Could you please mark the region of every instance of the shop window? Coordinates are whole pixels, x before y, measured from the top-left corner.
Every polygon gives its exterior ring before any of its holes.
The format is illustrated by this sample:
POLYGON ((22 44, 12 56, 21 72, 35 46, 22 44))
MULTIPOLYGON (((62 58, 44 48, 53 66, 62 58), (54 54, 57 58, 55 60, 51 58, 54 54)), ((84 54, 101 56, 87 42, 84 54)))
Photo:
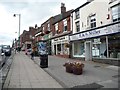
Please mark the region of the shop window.
POLYGON ((77 57, 85 57, 84 42, 77 42, 75 43, 74 44, 74 56, 77 57))
POLYGON ((109 54, 111 58, 120 58, 120 35, 118 34, 114 35, 108 36, 108 42, 109 44, 108 43, 109 49, 109 54))
POLYGON ((107 46, 106 43, 106 37, 100 37, 102 38, 98 38, 92 39, 93 43, 92 46, 93 44, 92 49, 92 56, 95 57, 106 58, 108 56, 105 55, 106 51, 107 48, 105 47, 107 46))
POLYGON ((79 21, 75 23, 76 25, 76 32, 79 32, 80 30, 80 25, 79 21))
POLYGON ((112 7, 111 11, 112 9, 112 18, 113 22, 120 21, 120 5, 115 5, 117 6, 112 7))

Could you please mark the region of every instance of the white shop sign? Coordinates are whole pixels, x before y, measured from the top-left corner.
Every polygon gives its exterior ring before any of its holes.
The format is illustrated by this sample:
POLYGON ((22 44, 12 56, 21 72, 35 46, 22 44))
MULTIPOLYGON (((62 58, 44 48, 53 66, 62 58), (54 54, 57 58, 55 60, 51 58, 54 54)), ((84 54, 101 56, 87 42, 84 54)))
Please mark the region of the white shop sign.
POLYGON ((68 41, 69 40, 69 36, 67 35, 68 36, 64 36, 57 38, 53 39, 52 42, 53 43, 61 42, 68 41))
POLYGON ((76 40, 89 38, 93 37, 97 37, 98 36, 111 34, 120 32, 120 23, 118 24, 116 24, 109 26, 97 29, 89 31, 88 31, 81 33, 73 35, 70 36, 70 41, 76 40))

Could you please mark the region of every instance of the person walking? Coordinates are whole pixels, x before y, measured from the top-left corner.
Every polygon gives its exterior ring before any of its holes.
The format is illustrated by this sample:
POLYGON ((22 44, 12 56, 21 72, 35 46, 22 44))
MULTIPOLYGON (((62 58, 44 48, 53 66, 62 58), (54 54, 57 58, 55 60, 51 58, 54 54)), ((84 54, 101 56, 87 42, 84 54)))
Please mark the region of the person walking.
POLYGON ((31 59, 34 60, 35 49, 36 48, 32 47, 31 54, 31 59))

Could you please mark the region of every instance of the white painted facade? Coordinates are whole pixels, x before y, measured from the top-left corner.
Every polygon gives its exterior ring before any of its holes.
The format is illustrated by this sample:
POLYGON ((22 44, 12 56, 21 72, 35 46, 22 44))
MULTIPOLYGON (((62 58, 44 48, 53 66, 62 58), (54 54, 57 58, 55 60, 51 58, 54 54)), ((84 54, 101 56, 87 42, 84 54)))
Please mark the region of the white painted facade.
POLYGON ((97 27, 108 24, 112 21, 110 19, 112 18, 108 19, 107 20, 108 16, 109 14, 110 16, 109 4, 109 0, 95 0, 90 3, 86 5, 81 8, 79 8, 79 12, 80 18, 76 19, 75 18, 75 12, 73 12, 73 33, 76 33, 76 28, 75 24, 78 20, 80 23, 80 32, 90 29, 90 24, 86 24, 90 22, 87 22, 87 17, 91 16, 89 15, 97 14, 95 15, 96 21, 96 27, 97 27))
MULTIPOLYGON (((72 44, 72 56, 75 57, 85 57, 85 60, 92 60, 93 57, 106 58, 120 58, 120 52, 114 52, 113 48, 111 52, 107 51, 112 49, 108 49, 109 47, 112 48, 113 44, 111 41, 113 37, 117 38, 113 41, 117 42, 118 39, 119 41, 119 33, 120 31, 118 27, 120 26, 120 24, 109 25, 108 24, 109 24, 113 23, 112 19, 111 8, 113 5, 112 2, 110 5, 110 0, 94 0, 89 3, 74 10, 74 11, 71 15, 73 19, 72 26, 71 24, 73 31, 73 35, 70 36, 70 40, 72 44), (80 23, 79 25, 80 31, 79 29, 78 33, 76 29, 78 28, 76 23, 78 22, 80 23), (76 13, 79 9, 79 18, 76 18, 76 13), (91 21, 95 22, 95 23, 91 25, 91 21), (108 54, 106 55, 105 56, 105 51, 108 54), (113 36, 110 35, 113 34, 113 36), (105 27, 106 24, 107 26, 105 27), (102 27, 103 25, 104 27, 102 27), (110 43, 112 44, 108 44, 110 43), (93 26, 95 27, 92 27, 93 26), (101 28, 98 28, 99 27, 101 28), (108 41, 109 39, 109 42, 108 41)), ((115 48, 119 50, 119 47, 117 45, 119 45, 119 43, 116 43, 116 46, 115 48)), ((117 4, 119 0, 115 0, 114 5, 117 4)))

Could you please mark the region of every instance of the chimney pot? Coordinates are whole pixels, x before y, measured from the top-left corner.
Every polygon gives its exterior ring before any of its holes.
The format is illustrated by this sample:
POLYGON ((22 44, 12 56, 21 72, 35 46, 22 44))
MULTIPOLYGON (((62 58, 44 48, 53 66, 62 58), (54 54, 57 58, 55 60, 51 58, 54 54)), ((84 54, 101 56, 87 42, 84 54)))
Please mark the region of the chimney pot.
POLYGON ((61 14, 66 12, 66 8, 64 3, 61 3, 61 14))

